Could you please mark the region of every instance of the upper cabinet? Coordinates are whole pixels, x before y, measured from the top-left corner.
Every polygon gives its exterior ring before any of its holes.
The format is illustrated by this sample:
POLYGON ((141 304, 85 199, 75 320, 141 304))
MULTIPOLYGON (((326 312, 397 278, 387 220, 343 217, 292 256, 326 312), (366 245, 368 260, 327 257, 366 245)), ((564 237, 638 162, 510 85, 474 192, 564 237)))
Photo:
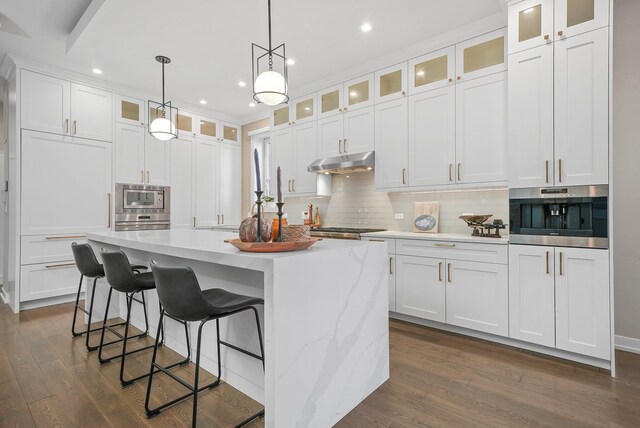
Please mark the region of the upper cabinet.
POLYGON ((223 142, 236 143, 240 143, 240 126, 224 122, 209 118, 194 115, 194 128, 193 135, 203 140, 223 142))
POLYGON ((456 81, 463 81, 488 75, 507 70, 506 55, 507 51, 506 40, 506 29, 500 29, 466 41, 456 45, 456 81))
POLYGON ((337 115, 343 112, 344 105, 343 100, 343 85, 341 84, 326 89, 319 92, 317 97, 319 106, 318 112, 318 116, 320 119, 337 115))
POLYGON ((36 130, 58 134, 105 141, 111 141, 113 124, 112 117, 112 94, 106 91, 29 71, 23 70, 21 74, 21 128, 36 130))
POLYGON ((128 97, 121 95, 116 95, 116 122, 137 126, 143 126, 146 124, 145 107, 146 102, 142 100, 128 97))
POLYGON ((455 68, 455 45, 450 47, 427 54, 409 61, 408 66, 409 85, 408 94, 412 95, 454 84, 455 68))
POLYGON ((375 73, 376 91, 376 103, 379 103, 393 100, 405 97, 407 93, 407 63, 405 62, 380 70, 375 73))
POLYGON ((318 118, 317 107, 317 99, 316 94, 306 96, 291 100, 290 100, 288 104, 278 106, 271 110, 271 129, 278 129, 314 121, 318 118))
POLYGON ((196 132, 196 115, 193 113, 178 109, 178 112, 175 124, 178 132, 178 138, 183 139, 189 139, 194 137, 196 132))
POLYGON ((608 25, 609 15, 609 0, 526 0, 511 5, 508 12, 509 34, 509 52, 513 53, 594 30, 608 25))
POLYGON ((365 108, 373 105, 374 101, 374 74, 370 74, 348 81, 344 83, 343 100, 343 112, 355 110, 356 109, 365 108))

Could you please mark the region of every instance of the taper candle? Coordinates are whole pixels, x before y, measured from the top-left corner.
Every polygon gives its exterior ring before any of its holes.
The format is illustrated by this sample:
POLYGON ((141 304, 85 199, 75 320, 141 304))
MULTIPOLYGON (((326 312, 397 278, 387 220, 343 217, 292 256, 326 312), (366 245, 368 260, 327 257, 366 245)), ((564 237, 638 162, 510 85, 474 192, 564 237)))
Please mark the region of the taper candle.
POLYGON ((278 203, 282 203, 282 186, 281 181, 282 183, 281 176, 281 169, 278 165, 277 172, 277 201, 278 203))
POLYGON ((256 172, 256 185, 257 191, 262 191, 262 188, 260 176, 260 171, 259 160, 258 151, 256 147, 254 150, 255 174, 256 172))

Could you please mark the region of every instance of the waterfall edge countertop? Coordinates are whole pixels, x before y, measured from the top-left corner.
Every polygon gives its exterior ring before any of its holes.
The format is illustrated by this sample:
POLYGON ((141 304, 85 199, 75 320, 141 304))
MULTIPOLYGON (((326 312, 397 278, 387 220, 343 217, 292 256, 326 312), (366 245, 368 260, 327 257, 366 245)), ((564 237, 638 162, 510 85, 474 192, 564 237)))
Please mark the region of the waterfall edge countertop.
MULTIPOLYGON (((244 253, 224 241, 225 231, 174 229, 172 230, 87 233, 87 238, 99 257, 99 249, 124 251, 133 264, 148 264, 152 259, 162 266, 191 266, 203 289, 219 288, 264 299, 264 305, 258 305, 264 338, 265 372, 259 362, 231 349, 225 352, 222 359, 222 380, 265 405, 265 427, 331 427, 389 378, 388 271, 387 245, 365 241, 323 240, 306 250, 280 253, 244 253)), ((259 353, 255 320, 248 311, 220 322, 222 339, 251 352, 259 353)), ((214 322, 212 327, 205 327, 201 366, 212 373, 218 373, 214 322)), ((165 324, 166 346, 183 353, 185 349, 184 329, 175 323, 165 324)), ((157 293, 153 289, 145 294, 151 328, 150 335, 155 336, 159 316, 157 293)), ((94 316, 100 318, 99 310, 106 306, 108 286, 98 285, 95 296, 94 316)), ((109 315, 125 316, 124 298, 111 300, 109 315)), ((132 317, 132 324, 140 329, 145 323, 139 309, 132 317)), ((192 338, 198 323, 192 323, 190 328, 192 338)))
POLYGON ((423 233, 396 231, 389 231, 365 233, 360 236, 363 238, 385 238, 408 239, 415 239, 441 241, 468 242, 472 243, 497 244, 505 245, 509 243, 509 239, 508 234, 503 231, 501 238, 479 237, 472 237, 470 228, 468 234, 454 233, 423 233))

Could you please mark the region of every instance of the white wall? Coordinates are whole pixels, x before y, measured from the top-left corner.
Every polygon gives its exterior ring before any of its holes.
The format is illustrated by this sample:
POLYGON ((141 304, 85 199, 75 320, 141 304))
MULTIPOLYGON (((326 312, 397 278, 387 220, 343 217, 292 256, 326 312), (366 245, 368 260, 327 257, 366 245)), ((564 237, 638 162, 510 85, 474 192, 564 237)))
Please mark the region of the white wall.
POLYGON ((640 155, 640 80, 637 75, 640 70, 640 57, 638 46, 640 39, 640 0, 615 0, 614 7, 613 40, 613 146, 614 214, 613 218, 615 290, 615 334, 640 340, 640 232, 638 232, 638 220, 640 212, 640 198, 638 194, 640 155))

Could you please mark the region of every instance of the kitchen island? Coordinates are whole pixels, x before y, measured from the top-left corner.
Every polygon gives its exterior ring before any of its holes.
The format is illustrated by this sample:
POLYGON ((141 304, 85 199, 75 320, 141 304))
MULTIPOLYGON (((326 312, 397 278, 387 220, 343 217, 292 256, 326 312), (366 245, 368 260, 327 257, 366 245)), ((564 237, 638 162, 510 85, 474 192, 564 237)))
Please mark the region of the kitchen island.
MULTIPOLYGON (((216 288, 264 298, 264 308, 259 307, 265 347, 265 372, 259 361, 230 349, 222 349, 222 380, 265 405, 265 427, 327 427, 336 423, 389 377, 388 292, 387 246, 360 241, 325 240, 304 251, 281 253, 244 253, 224 241, 222 232, 205 230, 115 232, 86 234, 97 255, 100 249, 125 251, 132 263, 149 264, 151 259, 164 266, 189 266, 193 268, 203 289, 216 288)), ((253 314, 246 312, 221 320, 221 338, 252 352, 260 353, 253 314)), ((204 328, 201 366, 215 374, 217 361, 214 322, 204 328)), ((172 320, 166 320, 167 346, 186 355, 184 329, 172 320)), ((152 336, 156 334, 158 315, 157 293, 150 291, 146 295, 152 336)), ((108 287, 103 280, 97 288, 94 307, 98 317, 105 306, 108 287)), ((110 315, 124 317, 124 296, 112 303, 110 315)), ((135 305, 131 323, 139 328, 145 324, 140 305, 135 305)), ((196 322, 191 324, 191 336, 195 337, 196 322)))

